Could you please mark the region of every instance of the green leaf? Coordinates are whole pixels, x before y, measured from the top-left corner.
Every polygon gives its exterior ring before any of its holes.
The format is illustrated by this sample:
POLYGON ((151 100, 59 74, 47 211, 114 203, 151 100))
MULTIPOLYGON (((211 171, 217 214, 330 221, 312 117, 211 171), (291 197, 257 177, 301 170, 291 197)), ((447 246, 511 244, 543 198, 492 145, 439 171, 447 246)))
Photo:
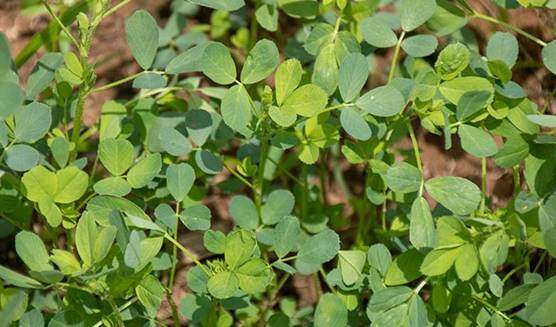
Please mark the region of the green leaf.
POLYGON ((282 105, 284 101, 298 86, 301 81, 303 70, 300 62, 296 59, 290 59, 283 62, 278 68, 275 74, 275 78, 276 100, 278 105, 282 105))
POLYGON ((355 139, 365 141, 372 137, 372 131, 369 125, 366 121, 364 117, 358 109, 350 107, 342 109, 340 113, 340 122, 344 130, 351 136, 355 139))
POLYGON ((425 57, 431 55, 436 49, 438 45, 438 41, 436 37, 432 35, 414 35, 403 40, 401 46, 404 51, 409 55, 416 58, 425 57))
POLYGON ((47 88, 54 78, 56 69, 58 69, 63 63, 63 57, 61 53, 47 53, 42 56, 30 75, 29 76, 26 89, 28 99, 29 98, 34 98, 47 88))
POLYGON ((235 85, 228 90, 222 100, 221 109, 222 116, 226 124, 235 131, 242 132, 246 131, 252 117, 252 113, 250 97, 243 85, 235 85))
POLYGON ((166 86, 167 82, 163 75, 158 73, 150 72, 144 72, 133 80, 132 87, 138 89, 150 89, 150 90, 154 89, 163 88, 166 86))
POLYGON ((366 84, 369 73, 369 67, 368 60, 360 53, 350 53, 345 57, 340 66, 338 78, 340 94, 345 102, 349 102, 355 99, 359 94, 364 85, 366 84))
POLYGON ((252 200, 247 197, 242 195, 238 195, 233 197, 229 203, 229 208, 230 214, 237 225, 243 228, 249 229, 253 230, 256 229, 259 223, 259 218, 256 207, 252 200))
POLYGON ((556 315, 554 315, 554 309, 556 306, 556 277, 551 277, 534 288, 530 293, 528 297, 525 314, 529 323, 536 325, 547 326, 556 323, 556 315))
POLYGON ((111 195, 121 197, 125 196, 131 192, 131 187, 127 181, 121 177, 118 176, 114 177, 110 177, 100 180, 94 184, 93 188, 95 192, 101 195, 111 195))
POLYGON ((361 23, 361 32, 364 40, 371 45, 378 48, 386 48, 393 47, 397 42, 397 37, 393 30, 381 19, 375 16, 371 16, 364 19, 361 23))
POLYGON ((89 176, 85 172, 74 166, 69 166, 56 172, 57 184, 57 190, 54 199, 55 202, 65 204, 74 202, 83 196, 86 191, 89 184, 89 176))
POLYGON ((121 122, 127 115, 126 107, 122 104, 115 101, 108 101, 103 104, 101 109, 100 128, 99 133, 100 141, 110 138, 116 138, 120 133, 122 129, 121 122))
POLYGON ((206 41, 189 49, 175 57, 169 62, 165 69, 166 73, 171 74, 175 74, 188 73, 202 71, 202 67, 203 57, 205 49, 208 44, 206 41))
POLYGON ((225 11, 235 11, 243 7, 245 4, 244 0, 186 0, 189 2, 202 6, 225 11))
POLYGON ((133 56, 141 67, 146 70, 150 68, 154 61, 157 51, 159 39, 159 28, 154 18, 145 10, 137 10, 133 15, 126 19, 125 27, 127 42, 133 56))
POLYGON ((443 177, 438 177, 430 179, 425 183, 426 190, 431 196, 433 198, 456 215, 466 215, 471 213, 476 210, 481 199, 481 192, 477 185, 464 178, 451 176, 447 176, 443 177))
POLYGON ((490 38, 487 45, 486 51, 486 55, 489 60, 501 60, 510 68, 514 66, 518 58, 519 51, 519 47, 517 39, 512 34, 505 32, 495 32, 490 38))
POLYGON ((537 285, 533 284, 524 284, 516 287, 510 290, 498 301, 497 308, 502 311, 510 310, 526 302, 531 291, 537 285))
POLYGON ((234 269, 240 266, 244 263, 249 260, 258 249, 257 243, 253 233, 249 231, 240 229, 230 233, 226 239, 226 243, 224 255, 226 263, 230 269, 234 269))
POLYGON ((313 117, 319 114, 326 106, 328 102, 328 97, 325 91, 324 91, 319 87, 313 84, 306 84, 293 91, 285 100, 280 109, 296 113, 298 115, 306 117, 313 117))
POLYGON ((529 145, 522 137, 518 136, 513 136, 508 138, 504 144, 499 150, 495 157, 494 157, 496 165, 503 168, 510 168, 519 164, 528 156, 529 152, 529 145))
POLYGON ((273 32, 277 31, 278 27, 278 19, 279 15, 277 7, 274 5, 267 4, 263 4, 256 10, 255 15, 258 23, 265 29, 269 31, 273 32))
POLYGON ((214 175, 219 173, 223 169, 223 165, 220 159, 215 155, 213 153, 205 150, 195 152, 195 162, 200 169, 205 173, 214 175))
POLYGON ((294 124, 296 120, 297 116, 295 112, 284 110, 280 108, 275 106, 271 106, 268 113, 270 117, 274 122, 280 126, 287 127, 288 127, 294 124))
POLYGON ((122 139, 107 138, 100 142, 99 145, 98 155, 101 162, 110 173, 115 176, 119 176, 126 172, 132 164, 134 159, 134 150, 133 146, 129 141, 122 139))
POLYGON ((42 166, 37 166, 32 169, 23 175, 21 181, 23 185, 23 194, 30 200, 34 202, 39 202, 46 200, 53 199, 56 194, 57 188, 57 179, 56 174, 48 170, 42 166))
POLYGON ((102 261, 108 254, 116 237, 118 229, 114 226, 107 226, 109 227, 100 228, 98 231, 93 250, 93 262, 98 263, 102 261))
POLYGON ((311 264, 321 264, 331 260, 334 258, 340 249, 339 236, 333 231, 329 229, 326 229, 321 232, 309 238, 302 244, 298 253, 298 260, 311 264))
POLYGON ((464 124, 460 126, 458 130, 458 134, 460 138, 462 147, 465 151, 475 156, 480 158, 487 157, 494 155, 498 152, 498 149, 495 141, 490 134, 483 130, 483 129, 464 124))
POLYGON ((136 189, 141 188, 145 186, 153 180, 159 173, 162 167, 162 162, 160 154, 148 154, 130 169, 127 175, 127 180, 130 186, 136 189))
POLYGON ((356 105, 360 108, 373 115, 381 117, 389 117, 397 115, 402 111, 405 104, 405 100, 403 95, 398 90, 391 86, 381 86, 371 90, 363 95, 356 101, 356 105))
POLYGON ((38 207, 41 214, 43 214, 48 224, 53 227, 57 227, 61 224, 63 219, 61 210, 54 202, 53 200, 48 199, 38 203, 38 207))
POLYGON ((556 115, 549 115, 543 114, 545 115, 527 115, 527 118, 532 122, 538 125, 551 128, 556 128, 556 115))
POLYGON ((332 95, 335 91, 338 85, 338 78, 339 70, 337 62, 334 44, 328 44, 320 50, 313 67, 313 72, 311 80, 313 84, 319 87, 327 93, 327 95, 332 95))
POLYGON ((469 76, 464 77, 460 77, 444 82, 439 86, 439 90, 442 95, 450 102, 457 105, 461 97, 468 92, 473 91, 482 91, 490 93, 490 97, 487 101, 487 104, 491 104, 494 92, 494 89, 491 83, 486 79, 481 77, 469 76))
POLYGON ((0 312, 0 326, 4 327, 11 326, 11 323, 18 320, 25 311, 27 307, 28 303, 28 296, 26 292, 22 290, 16 289, 8 289, 3 291, 2 298, 2 308, 0 312))
POLYGON ((139 268, 141 263, 141 241, 139 231, 134 230, 130 233, 128 242, 126 246, 123 259, 126 266, 130 268, 139 268))
POLYGON ((40 310, 38 309, 35 309, 25 312, 19 321, 19 327, 34 327, 36 326, 41 327, 45 325, 44 322, 44 318, 40 310))
POLYGON ((210 220, 212 215, 209 208, 203 205, 194 205, 183 210, 179 216, 179 217, 182 222, 188 229, 192 231, 199 230, 206 230, 210 228, 210 220))
POLYGON ((385 245, 381 243, 377 243, 369 247, 367 254, 367 258, 369 265, 375 269, 383 276, 385 276, 388 270, 388 268, 392 262, 392 257, 388 249, 385 245))
POLYGON ((62 250, 56 249, 52 249, 51 261, 57 265, 58 267, 64 274, 69 275, 77 272, 81 270, 81 265, 74 255, 70 252, 62 250))
POLYGON ((283 218, 291 213, 294 207, 295 203, 295 197, 290 191, 286 190, 279 189, 273 191, 269 194, 265 204, 262 206, 261 213, 263 223, 267 225, 272 225, 280 222, 283 218))
POLYGON ((254 258, 246 262, 237 269, 236 275, 239 281, 239 287, 248 294, 255 294, 264 292, 272 279, 272 271, 268 263, 263 260, 258 258, 254 258))
POLYGON ((207 284, 207 288, 211 295, 218 299, 223 299, 231 297, 235 293, 239 287, 239 280, 234 272, 223 271, 215 274, 210 277, 207 284))
POLYGON ((455 4, 446 0, 437 0, 437 7, 434 15, 426 23, 428 29, 429 29, 439 36, 443 36, 451 34, 457 31, 467 24, 468 21, 466 13, 455 4))
POLYGON ((66 166, 69 159, 70 149, 70 145, 68 141, 67 141, 65 137, 55 137, 50 145, 50 149, 53 156, 58 166, 62 168, 66 166))
POLYGON ((75 240, 77 251, 79 255, 85 266, 89 267, 93 265, 94 261, 94 248, 97 238, 97 229, 96 224, 92 215, 90 214, 83 214, 79 220, 76 229, 75 240))
POLYGON ((427 20, 431 18, 435 12, 436 6, 436 0, 402 0, 400 4, 400 16, 401 26, 403 30, 407 32, 411 31, 424 24, 427 20))
POLYGON ((338 262, 342 277, 343 282, 347 285, 351 285, 358 281, 362 274, 363 269, 366 261, 366 256, 364 252, 357 250, 351 250, 347 251, 339 251, 338 256, 339 260, 338 262))
POLYGON ((457 119, 460 121, 466 120, 480 111, 486 108, 491 100, 491 93, 484 91, 470 91, 464 93, 459 99, 457 103, 456 114, 457 119))
POLYGON ((203 236, 203 243, 206 249, 211 252, 217 254, 223 254, 225 250, 226 236, 220 231, 207 230, 203 236))
POLYGON ((439 55, 435 64, 435 68, 438 74, 441 78, 445 80, 449 80, 453 79, 459 75, 469 65, 470 61, 470 52, 468 48, 464 45, 460 43, 454 43, 449 45, 441 51, 439 55))
POLYGON ((317 0, 277 0, 278 3, 284 12, 293 17, 298 18, 303 17, 308 18, 316 16, 318 13, 319 4, 318 4, 317 0))
POLYGON ((15 171, 21 172, 30 170, 38 164, 40 159, 40 153, 32 147, 28 145, 24 144, 17 144, 5 150, 5 162, 9 167, 15 171))
POLYGON ((460 252, 460 248, 458 247, 456 248, 448 248, 436 249, 428 253, 425 257, 421 265, 420 269, 422 273, 428 276, 437 276, 441 275, 445 273, 452 267, 460 252))
POLYGON ((42 287, 41 283, 31 278, 11 270, 3 266, 0 266, 0 279, 1 279, 8 284, 23 288, 40 288, 42 287))
POLYGON ((185 156, 191 152, 192 148, 190 143, 185 136, 174 128, 168 127, 160 130, 158 137, 159 137, 160 143, 165 152, 177 157, 185 156))
POLYGON ((276 226, 274 230, 275 237, 274 246, 274 251, 279 258, 285 257, 284 256, 295 249, 300 235, 301 235, 301 229, 299 221, 296 217, 288 216, 282 219, 276 226))
POLYGON ((367 312, 379 313, 391 309, 400 305, 407 301, 414 293, 409 287, 401 286, 391 287, 381 289, 376 292, 372 295, 370 300, 368 304, 367 312))
POLYGON ((465 244, 460 247, 460 252, 455 262, 455 269, 458 277, 463 281, 469 280, 478 272, 479 268, 479 255, 477 250, 474 245, 470 244, 465 244))
POLYGON ((207 296, 203 295, 187 294, 180 300, 180 313, 191 322, 196 323, 203 321, 208 316, 211 311, 212 305, 211 299, 207 296))
POLYGON ((53 266, 50 263, 49 255, 43 242, 37 234, 27 231, 20 231, 15 238, 15 245, 16 251, 19 257, 30 270, 39 271, 48 271, 53 270, 53 266))
POLYGON ((195 179, 195 173, 193 169, 189 164, 185 163, 178 164, 173 164, 169 165, 166 171, 167 186, 168 190, 172 196, 176 201, 183 201, 191 189, 194 183, 195 179))
POLYGON ((341 298, 336 295, 331 293, 327 293, 322 296, 319 301, 315 310, 314 325, 316 327, 342 327, 348 325, 348 311, 341 298))
POLYGON ((271 41, 267 39, 263 39, 258 41, 250 51, 244 64, 241 74, 241 81, 245 84, 254 84, 268 77, 279 64, 279 54, 276 45, 271 41))
POLYGON ((148 275, 147 277, 143 279, 135 289, 135 292, 139 301, 146 309, 149 316, 152 317, 156 316, 161 304, 164 293, 164 288, 158 279, 152 275, 148 275))
POLYGON ((4 119, 16 112, 20 109, 23 104, 24 98, 24 94, 20 87, 15 83, 8 81, 0 81, 0 119, 4 119))
POLYGON ((231 84, 236 80, 237 72, 235 64, 227 47, 221 43, 217 42, 212 42, 206 46, 203 56, 202 67, 203 73, 214 82, 218 84, 225 85, 231 84))
POLYGON ((399 255, 395 259, 389 267, 385 277, 385 283, 388 285, 398 285, 405 284, 412 281, 416 279, 422 275, 419 269, 422 263, 424 257, 418 250, 413 248, 406 251, 399 255))
POLYGON ((395 164, 388 168, 387 172, 384 176, 385 181, 387 186, 395 192, 405 193, 409 193, 418 191, 421 186, 423 181, 421 172, 414 166, 402 161, 395 164))
POLYGON ((430 248, 434 248, 436 241, 436 233, 434 224, 429 205, 423 197, 416 198, 411 207, 410 216, 410 227, 409 236, 411 244, 414 245, 417 249, 430 248))
POLYGON ((550 42, 544 47, 543 48, 541 53, 543 62, 546 67, 547 67, 549 71, 556 75, 556 40, 554 40, 550 42))

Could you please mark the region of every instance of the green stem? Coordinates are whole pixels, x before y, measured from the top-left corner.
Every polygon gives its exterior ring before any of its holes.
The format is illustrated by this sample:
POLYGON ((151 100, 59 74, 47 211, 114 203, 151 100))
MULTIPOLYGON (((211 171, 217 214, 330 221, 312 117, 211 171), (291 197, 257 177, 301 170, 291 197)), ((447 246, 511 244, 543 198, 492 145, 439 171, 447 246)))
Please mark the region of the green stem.
POLYGON ((482 157, 481 160, 481 189, 482 193, 481 197, 480 210, 481 214, 484 214, 486 206, 487 181, 487 164, 486 157, 482 157))
MULTIPOLYGON (((172 266, 169 279, 168 285, 168 289, 172 292, 173 292, 173 288, 175 276, 177 265, 177 248, 175 244, 173 245, 172 254, 172 266)), ((179 214, 180 206, 180 204, 179 200, 176 204, 175 210, 176 218, 179 214)), ((178 231, 177 227, 173 237, 176 240, 178 236, 178 231)))
MULTIPOLYGON (((268 155, 269 145, 266 136, 261 137, 259 167, 257 172, 257 176, 254 184, 256 189, 255 198, 255 205, 260 216, 261 214, 262 202, 262 198, 264 191, 263 189, 264 185, 264 175, 266 164, 266 160, 268 155)), ((263 129, 263 135, 265 132, 264 127, 263 129)))
POLYGON ((398 60, 398 59, 400 52, 401 44, 405 36, 405 31, 403 31, 400 36, 396 44, 393 57, 391 62, 389 75, 388 76, 388 83, 390 83, 394 77, 398 60))
POLYGON ((168 234, 164 234, 164 237, 175 245, 181 251, 197 265, 207 276, 211 275, 210 271, 201 263, 195 255, 177 241, 174 239, 168 234))
POLYGON ((225 163, 223 163, 223 166, 233 175, 239 180, 254 191, 257 192, 257 191, 254 185, 248 181, 235 170, 225 163))
MULTIPOLYGON (((121 85, 133 80, 139 76, 145 73, 146 72, 140 72, 138 73, 137 73, 119 80, 96 88, 91 89, 88 94, 88 95, 94 93, 113 88, 114 87, 121 85)), ((152 71, 151 73, 165 74, 163 72, 152 71)))
POLYGON ((542 40, 523 30, 519 28, 490 16, 479 13, 475 11, 473 11, 473 13, 472 17, 487 21, 504 27, 527 38, 541 46, 544 47, 548 44, 542 40))
POLYGON ((511 321, 512 319, 502 312, 495 307, 495 306, 479 297, 473 296, 472 298, 476 301, 482 304, 486 307, 488 308, 495 313, 501 316, 501 317, 507 321, 511 321))
POLYGON ((42 0, 42 4, 43 4, 50 15, 56 22, 62 30, 68 37, 78 50, 82 49, 80 44, 73 36, 67 28, 59 18, 53 11, 52 9, 46 0, 42 0))
POLYGON ((131 2, 133 0, 123 0, 123 1, 119 3, 104 13, 101 20, 111 15, 120 9, 124 6, 131 2))
POLYGON ((521 269, 525 268, 528 265, 524 263, 514 268, 504 276, 502 280, 501 281, 503 285, 513 274, 514 274, 521 269))

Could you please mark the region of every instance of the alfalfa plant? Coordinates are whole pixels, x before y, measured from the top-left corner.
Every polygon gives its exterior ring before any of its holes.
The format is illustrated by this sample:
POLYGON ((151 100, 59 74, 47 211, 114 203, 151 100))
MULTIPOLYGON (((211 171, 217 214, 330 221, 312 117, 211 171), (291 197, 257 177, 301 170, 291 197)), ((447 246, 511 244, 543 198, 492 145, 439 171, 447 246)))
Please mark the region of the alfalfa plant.
MULTIPOLYGON (((51 23, 12 60, 6 36, 0 37, 0 233, 7 245, 15 244, 17 259, 0 266, 0 326, 148 326, 187 323, 197 326, 459 326, 552 325, 556 323, 556 278, 553 258, 556 254, 556 117, 547 111, 555 91, 549 89, 540 108, 511 77, 522 70, 519 40, 537 48, 548 71, 556 74, 556 41, 545 41, 497 17, 481 13, 464 0, 337 1, 323 0, 175 0, 164 28, 146 10, 137 10, 124 22, 128 46, 141 72, 100 86, 95 75, 99 62, 89 54, 100 25, 131 0, 42 1, 36 5, 50 15, 51 23), (481 162, 480 184, 460 176, 429 176, 423 163, 415 127, 443 137, 446 151, 456 139, 463 150, 481 162), (97 92, 130 84, 136 91, 132 97, 105 101, 98 122, 92 126, 82 124, 87 99, 97 92), (514 172, 513 194, 505 207, 494 207, 487 191, 488 173, 494 166, 514 172), (309 276, 319 297, 316 306, 300 307, 291 282, 294 276, 309 276), (215 203, 207 203, 209 196, 218 196, 217 207, 227 203, 234 227, 223 231, 210 228, 215 203), (483 48, 466 26, 473 20, 483 20, 496 30, 483 48), (181 242, 180 234, 198 232, 209 255, 200 258, 181 242), (17 71, 42 48, 46 48, 29 77, 23 82, 17 71), (187 294, 178 300, 173 294, 178 276, 185 273, 187 294), (346 180, 341 166, 346 162, 360 173, 346 180), (331 185, 341 190, 342 203, 330 203, 331 185), (408 137, 412 151, 402 151, 396 144, 408 137), (186 272, 178 262, 181 256, 191 263, 186 272), (160 318, 163 301, 172 317, 160 318), (196 15, 211 19, 187 25, 196 15), (375 65, 386 53, 389 66, 375 65)), ((491 3, 503 14, 513 6, 555 8, 554 0, 491 3)))

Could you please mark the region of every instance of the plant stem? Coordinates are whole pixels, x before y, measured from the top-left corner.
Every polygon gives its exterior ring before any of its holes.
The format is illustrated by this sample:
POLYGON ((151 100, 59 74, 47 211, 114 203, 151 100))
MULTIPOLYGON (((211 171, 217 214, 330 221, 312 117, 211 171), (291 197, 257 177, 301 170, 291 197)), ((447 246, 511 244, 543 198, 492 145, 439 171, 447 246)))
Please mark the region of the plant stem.
MULTIPOLYGON (((172 294, 173 288, 175 276, 175 274, 177 266, 177 248, 175 244, 173 244, 172 255, 172 268, 170 274, 168 286, 168 288, 172 294)), ((176 203, 175 211, 176 217, 178 217, 180 208, 180 203, 178 200, 176 203)), ((177 227, 173 237, 176 240, 178 236, 178 229, 177 227)))
POLYGON ((68 37, 70 40, 78 50, 82 47, 80 44, 74 37, 67 28, 58 17, 54 13, 54 12, 48 3, 47 0, 42 0, 42 4, 43 4, 50 15, 56 22, 62 30, 68 37))
POLYGON ((403 31, 400 36, 396 44, 390 67, 390 71, 388 77, 388 82, 386 83, 390 83, 394 77, 398 60, 398 59, 400 52, 401 44, 405 36, 405 31, 403 31))
POLYGON ((487 21, 504 27, 529 39, 534 42, 543 47, 544 47, 548 44, 542 40, 523 30, 519 28, 490 16, 479 13, 473 9, 473 13, 472 17, 487 21))
POLYGON ((104 19, 109 16, 111 15, 120 9, 124 6, 131 2, 133 0, 123 0, 123 1, 119 3, 110 9, 108 10, 102 15, 102 19, 104 19))
MULTIPOLYGON (((94 88, 89 91, 88 95, 94 93, 109 89, 126 83, 133 80, 139 76, 145 73, 146 72, 140 72, 124 78, 102 86, 94 88)), ((163 74, 162 72, 151 72, 154 73, 158 73, 163 74)))
POLYGON ((233 175, 239 180, 254 191, 257 192, 257 191, 254 185, 248 181, 235 170, 229 166, 225 163, 223 163, 223 166, 233 175))
POLYGON ((524 263, 514 268, 504 276, 502 280, 501 281, 503 285, 513 274, 514 274, 521 269, 526 267, 528 265, 524 263))
POLYGON ((417 166, 420 172, 423 174, 423 168, 417 139, 415 133, 415 132, 411 123, 409 120, 405 120, 410 136, 412 142, 412 146, 417 166))
POLYGON ((486 301, 481 298, 474 296, 472 296, 473 299, 478 302, 482 304, 486 307, 493 311, 495 313, 499 315, 504 319, 507 321, 511 321, 512 319, 505 314, 499 310, 494 306, 490 303, 486 301))
POLYGON ((168 234, 164 234, 164 237, 174 244, 175 244, 178 249, 180 250, 198 266, 203 272, 209 276, 211 275, 210 271, 201 263, 195 255, 177 241, 174 239, 168 234))
POLYGON ((482 192, 481 197, 480 209, 479 209, 481 214, 485 214, 484 213, 486 206, 487 181, 487 162, 486 157, 482 157, 481 160, 481 188, 482 192))

